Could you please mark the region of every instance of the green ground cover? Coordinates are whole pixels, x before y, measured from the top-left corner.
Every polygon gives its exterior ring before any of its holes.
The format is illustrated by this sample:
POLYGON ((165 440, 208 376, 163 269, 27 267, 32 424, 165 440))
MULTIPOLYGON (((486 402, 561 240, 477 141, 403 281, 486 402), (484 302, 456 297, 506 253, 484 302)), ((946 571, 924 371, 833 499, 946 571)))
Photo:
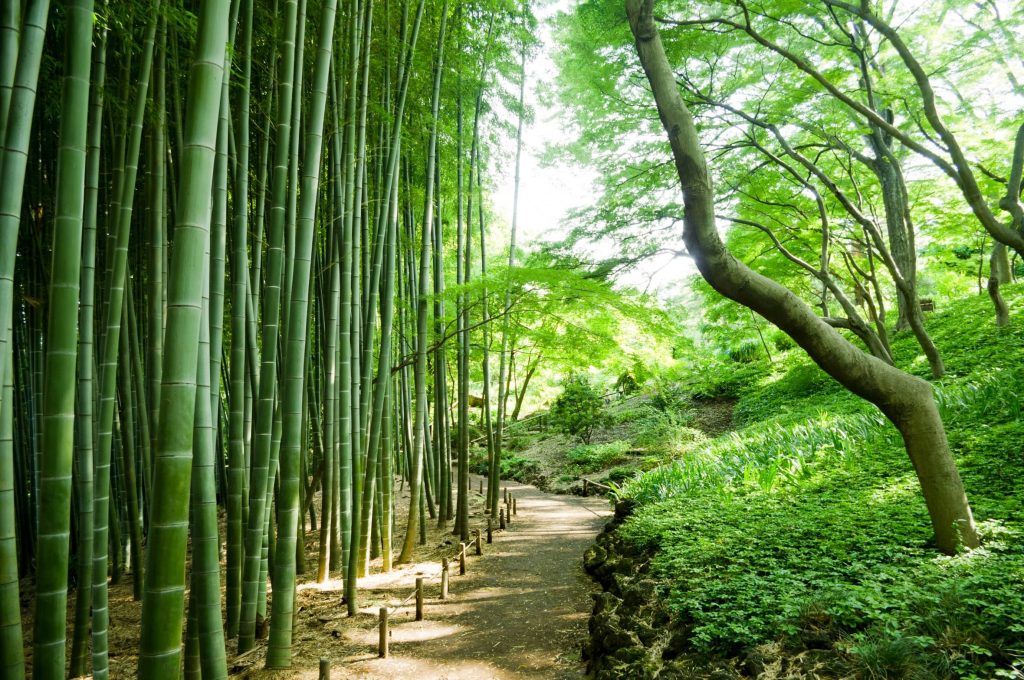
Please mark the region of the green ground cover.
MULTIPOLYGON (((638 511, 619 530, 624 539, 652 554, 652 571, 680 626, 689 627, 689 652, 727 657, 764 643, 832 649, 860 677, 919 678, 1023 677, 1024 667, 1024 499, 1024 287, 1006 287, 1014 319, 1008 329, 996 329, 988 299, 980 296, 959 301, 930 317, 929 328, 944 355, 949 375, 934 386, 955 455, 984 539, 982 549, 947 557, 932 549, 930 525, 916 478, 896 432, 873 407, 845 392, 795 349, 774 360, 739 364, 704 379, 693 391, 707 395, 736 395, 736 431, 705 442, 699 437, 673 445, 673 460, 624 482, 618 496, 635 499, 638 511)), ((923 376, 929 368, 910 337, 894 340, 898 364, 923 376)))

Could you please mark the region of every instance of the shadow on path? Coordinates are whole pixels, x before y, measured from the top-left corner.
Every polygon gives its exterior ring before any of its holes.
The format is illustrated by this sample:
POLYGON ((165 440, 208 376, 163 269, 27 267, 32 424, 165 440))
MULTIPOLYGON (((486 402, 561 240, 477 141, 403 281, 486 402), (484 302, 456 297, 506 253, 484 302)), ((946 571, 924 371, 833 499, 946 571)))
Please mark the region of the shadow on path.
MULTIPOLYGON (((349 657, 332 672, 339 677, 403 679, 532 678, 583 678, 580 647, 585 637, 594 586, 582 570, 582 556, 611 514, 606 499, 548 495, 528 485, 511 482, 506 487, 516 496, 518 512, 505 532, 495 532, 494 544, 484 546, 484 555, 477 558, 470 547, 467 575, 458 577, 457 561, 453 566, 449 601, 440 602, 438 580, 428 579, 424 622, 415 622, 412 604, 392 612, 391 658, 376 659, 377 620, 368 611, 362 626, 346 631, 347 641, 366 651, 349 657)), ((473 477, 474 490, 479 478, 473 477)))

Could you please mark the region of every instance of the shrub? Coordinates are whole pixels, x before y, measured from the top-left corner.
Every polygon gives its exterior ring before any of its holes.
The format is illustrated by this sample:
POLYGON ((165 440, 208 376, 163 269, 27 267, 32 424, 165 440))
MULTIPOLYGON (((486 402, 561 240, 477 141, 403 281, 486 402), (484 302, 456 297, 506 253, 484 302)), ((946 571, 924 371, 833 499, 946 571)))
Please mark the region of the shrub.
POLYGON ((581 474, 599 471, 624 460, 629 449, 629 443, 622 441, 615 441, 604 444, 577 446, 566 453, 567 457, 571 465, 581 474))
POLYGON ((634 466, 630 465, 625 465, 621 466, 617 466, 609 471, 606 477, 607 481, 619 484, 625 480, 631 478, 638 473, 639 470, 634 466))
POLYGON ((647 448, 662 452, 672 452, 677 453, 687 446, 704 440, 704 435, 699 431, 688 426, 691 420, 688 413, 649 409, 638 421, 634 440, 639 447, 647 448))
POLYGON ((550 410, 550 417, 553 424, 562 432, 578 438, 585 443, 589 443, 593 430, 599 423, 603 400, 601 396, 586 377, 578 375, 572 375, 563 382, 563 391, 556 399, 550 410))
POLYGON ((747 340, 727 349, 727 355, 733 362, 740 363, 752 363, 758 359, 763 350, 759 341, 747 340))
POLYGON ((772 343, 778 351, 786 351, 797 346, 790 336, 780 331, 780 332, 774 334, 772 338, 772 343))
POLYGON ((682 387, 674 383, 669 382, 665 380, 658 380, 654 387, 654 391, 650 398, 649 404, 654 408, 666 412, 676 412, 685 410, 687 407, 688 396, 682 387))
POLYGON ((536 461, 516 455, 511 456, 503 456, 500 462, 500 478, 505 479, 510 479, 526 483, 532 483, 538 476, 540 472, 539 464, 536 461))
POLYGON ((638 391, 639 387, 639 384, 637 380, 631 372, 627 371, 622 373, 618 378, 614 386, 616 391, 623 395, 631 395, 638 391))

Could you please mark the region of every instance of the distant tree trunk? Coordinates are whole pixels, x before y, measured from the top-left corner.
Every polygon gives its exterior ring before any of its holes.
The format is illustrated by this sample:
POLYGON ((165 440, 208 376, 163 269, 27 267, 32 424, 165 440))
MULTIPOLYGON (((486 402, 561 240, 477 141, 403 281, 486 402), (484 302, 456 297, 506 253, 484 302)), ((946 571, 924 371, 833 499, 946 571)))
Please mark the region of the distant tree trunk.
POLYGON ((1011 282, 1011 269, 1008 254, 1008 250, 1005 244, 997 242, 993 248, 990 258, 990 273, 987 288, 990 297, 996 310, 996 325, 1003 328, 1009 324, 1009 309, 1000 291, 1000 285, 1011 282))
POLYGON ((851 391, 876 405, 899 429, 920 481, 940 551, 952 554, 960 544, 975 548, 979 541, 964 489, 950 452, 946 436, 929 384, 860 351, 821 319, 789 289, 751 270, 731 255, 719 237, 716 226, 712 185, 692 116, 680 97, 673 70, 667 59, 653 15, 653 0, 627 0, 626 7, 638 54, 653 91, 660 117, 669 139, 684 198, 684 243, 703 277, 721 294, 758 312, 793 338, 820 367, 851 391))
MULTIPOLYGON (((490 470, 490 476, 496 482, 489 498, 492 516, 498 512, 498 496, 497 481, 499 477, 506 415, 506 407, 508 392, 508 382, 506 378, 511 375, 509 345, 510 325, 511 289, 506 283, 502 313, 501 342, 498 384, 498 400, 496 429, 493 439, 493 453, 490 470)), ((509 269, 515 267, 515 256, 518 219, 518 210, 521 176, 521 159, 524 113, 527 49, 524 42, 520 55, 519 86, 519 109, 517 115, 516 152, 515 156, 513 201, 508 260, 509 269)))
POLYGON ((435 179, 436 149, 440 93, 443 71, 443 56, 448 5, 446 1, 442 7, 435 58, 431 111, 432 115, 426 160, 424 206, 418 275, 418 297, 416 301, 416 358, 414 376, 416 402, 415 407, 414 439, 410 473, 410 501, 406 532, 398 563, 411 561, 415 545, 415 534, 421 520, 419 503, 428 433, 427 420, 427 346, 428 296, 431 250, 435 179))
POLYGON ((539 365, 541 357, 539 352, 536 357, 532 362, 528 362, 527 368, 522 385, 516 395, 516 399, 514 408, 510 418, 513 422, 517 421, 526 396, 528 385, 539 365))

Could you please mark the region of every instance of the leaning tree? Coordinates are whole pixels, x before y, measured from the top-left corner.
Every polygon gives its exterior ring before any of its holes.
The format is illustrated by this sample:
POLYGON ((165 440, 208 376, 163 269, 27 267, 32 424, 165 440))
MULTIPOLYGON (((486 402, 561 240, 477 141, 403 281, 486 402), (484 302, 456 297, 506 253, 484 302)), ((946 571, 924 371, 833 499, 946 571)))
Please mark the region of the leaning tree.
POLYGON ((860 350, 824 321, 790 289, 748 267, 728 250, 719 236, 713 184, 692 114, 683 101, 657 27, 653 0, 627 0, 626 8, 636 50, 653 93, 660 118, 668 139, 683 196, 683 242, 701 274, 717 292, 755 311, 787 333, 825 371, 852 392, 876 405, 899 430, 920 482, 940 550, 952 554, 959 546, 976 547, 979 543, 973 518, 929 383, 860 350))

